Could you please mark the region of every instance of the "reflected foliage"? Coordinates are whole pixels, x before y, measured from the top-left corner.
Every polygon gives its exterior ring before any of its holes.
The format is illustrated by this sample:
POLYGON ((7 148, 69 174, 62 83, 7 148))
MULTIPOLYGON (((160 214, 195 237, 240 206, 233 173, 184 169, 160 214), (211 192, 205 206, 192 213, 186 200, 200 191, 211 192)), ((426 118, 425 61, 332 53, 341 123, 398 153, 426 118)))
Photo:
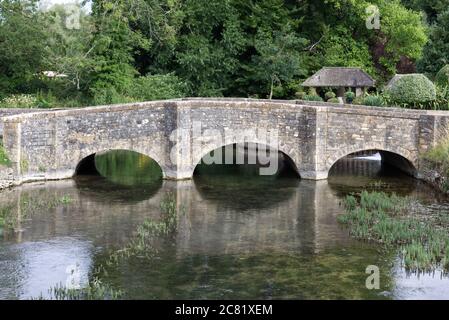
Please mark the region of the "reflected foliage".
POLYGON ((153 183, 162 179, 162 171, 159 165, 152 159, 142 154, 136 152, 121 150, 116 150, 98 154, 95 157, 95 165, 98 171, 102 176, 115 183, 128 186, 139 184, 153 183))

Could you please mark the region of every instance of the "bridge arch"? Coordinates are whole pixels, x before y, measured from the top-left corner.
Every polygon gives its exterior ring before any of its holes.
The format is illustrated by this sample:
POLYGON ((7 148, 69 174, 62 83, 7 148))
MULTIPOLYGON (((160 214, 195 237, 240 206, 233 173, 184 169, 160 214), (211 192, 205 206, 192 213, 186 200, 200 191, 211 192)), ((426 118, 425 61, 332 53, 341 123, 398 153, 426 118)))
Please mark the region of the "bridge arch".
MULTIPOLYGON (((277 160, 283 160, 299 177, 301 176, 298 165, 298 159, 296 153, 292 148, 289 152, 285 151, 286 147, 285 145, 276 147, 268 143, 261 140, 253 139, 255 140, 240 140, 236 142, 226 143, 219 143, 210 145, 202 150, 203 151, 193 158, 193 162, 194 164, 191 169, 191 176, 193 176, 196 169, 202 162, 204 158, 213 152, 220 150, 225 150, 222 154, 223 158, 225 156, 226 148, 241 146, 247 145, 247 144, 265 148, 264 150, 271 152, 277 152, 282 155, 282 159, 277 160), (204 150, 209 150, 205 153, 204 150)), ((232 155, 235 156, 235 154, 232 155)))
POLYGON ((94 151, 90 150, 82 152, 75 162, 73 166, 73 176, 84 174, 97 174, 99 173, 94 164, 96 154, 104 153, 112 151, 124 151, 133 152, 147 157, 155 161, 160 168, 162 172, 163 178, 165 178, 165 173, 166 171, 163 165, 161 165, 161 159, 155 156, 149 155, 144 151, 137 148, 110 148, 106 149, 100 148, 94 151))
POLYGON ((340 160, 355 153, 375 151, 379 153, 382 157, 382 161, 414 177, 417 177, 418 173, 417 159, 414 159, 410 151, 402 148, 398 148, 394 150, 387 148, 375 146, 368 146, 364 148, 351 147, 343 148, 328 158, 327 167, 328 173, 336 163, 340 160))

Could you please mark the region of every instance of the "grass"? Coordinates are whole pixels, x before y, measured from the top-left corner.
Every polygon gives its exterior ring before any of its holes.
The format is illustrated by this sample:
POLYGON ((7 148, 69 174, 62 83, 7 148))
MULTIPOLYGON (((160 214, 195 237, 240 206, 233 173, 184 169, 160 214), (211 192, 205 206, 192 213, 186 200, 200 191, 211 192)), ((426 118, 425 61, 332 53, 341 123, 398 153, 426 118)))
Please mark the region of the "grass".
POLYGON ((11 162, 5 149, 2 142, 0 142, 0 165, 9 166, 11 165, 11 162))
POLYGON ((445 127, 439 130, 437 138, 438 143, 423 155, 422 157, 424 161, 423 163, 430 169, 436 171, 443 178, 438 183, 440 188, 444 192, 449 192, 449 129, 445 127))
POLYGON ((446 272, 449 272, 449 213, 441 213, 432 216, 415 214, 414 211, 418 211, 415 204, 410 199, 380 192, 369 192, 365 191, 358 195, 350 195, 346 197, 345 202, 346 213, 338 217, 339 222, 348 226, 350 231, 350 235, 356 238, 380 243, 388 247, 398 248, 404 265, 408 271, 417 272, 428 272, 440 268, 446 272))
POLYGON ((434 147, 426 153, 424 155, 424 159, 431 161, 437 164, 443 165, 445 168, 449 168, 448 163, 449 165, 449 137, 448 139, 440 140, 440 142, 434 147))
POLYGON ((449 128, 444 128, 439 130, 437 138, 438 144, 425 153, 423 156, 424 159, 444 168, 447 175, 449 167, 449 128))

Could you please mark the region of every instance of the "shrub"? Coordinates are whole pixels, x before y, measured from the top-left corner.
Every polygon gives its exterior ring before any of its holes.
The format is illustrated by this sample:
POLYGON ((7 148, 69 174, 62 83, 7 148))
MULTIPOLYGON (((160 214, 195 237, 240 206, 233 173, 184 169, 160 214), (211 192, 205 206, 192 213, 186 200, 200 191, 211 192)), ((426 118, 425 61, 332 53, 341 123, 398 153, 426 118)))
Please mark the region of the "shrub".
POLYGON ((303 100, 306 95, 307 94, 303 91, 297 91, 295 94, 295 98, 301 100, 303 100))
POLYGON ((356 97, 355 97, 352 102, 353 104, 358 105, 363 105, 364 97, 360 96, 356 97))
POLYGON ((449 86, 449 64, 447 65, 445 65, 437 74, 435 78, 435 82, 438 86, 445 87, 449 86))
POLYGON ((2 142, 0 142, 0 165, 9 166, 11 165, 11 163, 8 156, 6 151, 3 146, 2 142))
POLYGON ((312 101, 323 102, 323 100, 320 96, 316 95, 305 95, 303 99, 303 100, 308 101, 312 101))
POLYGON ((325 98, 327 100, 328 102, 328 100, 336 98, 336 94, 332 91, 328 91, 327 93, 326 91, 325 98))
POLYGON ((346 101, 349 103, 352 103, 355 97, 355 93, 351 91, 347 91, 345 94, 346 101))
POLYGON ((37 94, 36 101, 36 106, 39 108, 52 108, 57 106, 58 104, 58 99, 49 91, 47 92, 40 92, 37 94))
POLYGON ((316 89, 317 88, 311 87, 308 89, 308 95, 311 96, 316 96, 318 95, 316 89))
POLYGON ((37 107, 38 101, 37 103, 37 99, 35 95, 25 94, 18 94, 16 95, 10 95, 4 98, 0 101, 0 107, 7 108, 33 108, 37 107))
POLYGON ((369 95, 365 97, 364 97, 362 101, 363 106, 364 105, 371 106, 380 106, 384 105, 384 101, 382 96, 378 95, 369 95))
POLYGON ((425 105, 435 100, 436 100, 436 87, 427 77, 421 74, 411 74, 409 75, 405 75, 398 79, 387 91, 387 93, 392 103, 402 106, 418 108, 425 108, 425 105))
POLYGON ((332 103, 340 103, 339 99, 335 97, 334 98, 330 98, 327 102, 332 103))
POLYGON ((133 86, 128 95, 132 97, 137 100, 142 101, 161 100, 168 99, 185 97, 187 93, 187 89, 186 84, 181 81, 177 76, 170 74, 165 75, 151 75, 140 77, 136 79, 133 86))
POLYGON ((108 88, 96 89, 92 89, 93 95, 93 101, 94 105, 102 105, 115 104, 132 102, 136 102, 136 100, 131 97, 127 96, 123 93, 119 93, 114 87, 106 87, 108 88))

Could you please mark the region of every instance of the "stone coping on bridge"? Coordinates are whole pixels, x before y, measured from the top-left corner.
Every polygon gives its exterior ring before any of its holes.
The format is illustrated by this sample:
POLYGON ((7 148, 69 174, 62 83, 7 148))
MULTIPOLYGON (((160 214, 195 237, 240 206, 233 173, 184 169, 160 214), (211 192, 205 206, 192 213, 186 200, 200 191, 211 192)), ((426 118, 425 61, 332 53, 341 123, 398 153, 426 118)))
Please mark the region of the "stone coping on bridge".
POLYGON ((0 108, 0 117, 2 121, 9 122, 19 122, 28 118, 35 118, 48 117, 49 115, 60 116, 67 116, 76 115, 80 112, 86 113, 113 112, 151 108, 158 107, 164 107, 168 104, 172 104, 177 107, 183 107, 192 108, 198 103, 202 106, 207 103, 211 108, 215 105, 223 107, 223 103, 240 104, 247 106, 274 108, 278 105, 317 109, 334 113, 363 114, 390 117, 394 114, 396 118, 417 119, 423 115, 449 116, 449 111, 425 110, 421 110, 392 107, 381 107, 345 104, 340 104, 324 102, 319 102, 299 100, 288 100, 240 98, 181 98, 177 99, 162 100, 110 105, 91 106, 87 107, 66 109, 52 109, 46 110, 26 109, 22 112, 16 109, 10 114, 3 115, 0 108))

